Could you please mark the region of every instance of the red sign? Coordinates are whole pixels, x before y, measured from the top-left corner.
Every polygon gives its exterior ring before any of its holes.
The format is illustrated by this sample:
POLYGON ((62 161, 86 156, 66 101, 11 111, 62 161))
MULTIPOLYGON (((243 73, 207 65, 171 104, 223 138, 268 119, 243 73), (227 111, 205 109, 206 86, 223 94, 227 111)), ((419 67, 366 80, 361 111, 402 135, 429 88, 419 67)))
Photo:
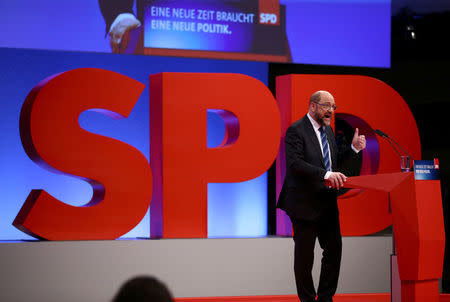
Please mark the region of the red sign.
MULTIPOLYGON (((339 105, 338 116, 367 136, 367 147, 363 152, 362 174, 396 172, 398 158, 386 141, 379 141, 369 129, 380 127, 394 137, 416 158, 420 158, 420 140, 415 120, 402 97, 385 83, 369 77, 336 75, 292 75, 279 77, 277 83, 277 102, 266 86, 254 78, 238 74, 162 73, 150 77, 150 126, 151 164, 155 178, 151 216, 152 237, 174 238, 207 237, 207 182, 239 182, 254 178, 265 172, 273 162, 279 150, 280 140, 289 124, 307 113, 307 101, 312 92, 322 89, 330 91, 339 105), (222 144, 215 148, 206 148, 206 113, 207 109, 214 109, 224 118, 227 133, 222 144)), ((118 118, 126 117, 130 113, 145 85, 122 75, 101 69, 76 69, 54 76, 39 83, 30 93, 23 106, 20 121, 21 138, 26 152, 41 167, 80 178, 89 182, 93 188, 93 199, 83 207, 74 207, 59 201, 42 190, 33 190, 14 221, 15 226, 34 237, 52 240, 97 239, 114 239, 131 230, 144 216, 150 204, 153 186, 152 173, 148 161, 138 150, 122 142, 85 131, 78 125, 78 117, 84 110, 93 110, 118 118), (111 86, 123 88, 111 90, 111 86)), ((339 202, 343 235, 362 235, 374 233, 390 225, 391 221, 386 194, 373 191, 353 191, 341 197, 339 202)), ((281 158, 284 153, 280 151, 278 166, 282 168, 281 158)), ((283 172, 279 168, 278 181, 283 172)))

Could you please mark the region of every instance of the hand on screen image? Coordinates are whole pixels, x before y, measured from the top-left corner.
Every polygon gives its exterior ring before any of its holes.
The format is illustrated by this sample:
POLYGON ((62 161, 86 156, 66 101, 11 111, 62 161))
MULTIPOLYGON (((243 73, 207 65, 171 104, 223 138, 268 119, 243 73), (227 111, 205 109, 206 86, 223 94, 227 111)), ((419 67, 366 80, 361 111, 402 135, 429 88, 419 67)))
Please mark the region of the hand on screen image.
POLYGON ((134 1, 132 0, 99 0, 98 3, 106 25, 106 34, 109 35, 111 48, 113 53, 123 53, 128 46, 130 31, 140 26, 141 22, 136 17, 133 11, 134 1))
POLYGON ((140 26, 141 22, 133 15, 129 13, 125 13, 117 16, 117 17, 112 24, 109 32, 110 42, 111 48, 113 53, 123 53, 127 46, 129 41, 129 35, 131 30, 136 28, 140 26))

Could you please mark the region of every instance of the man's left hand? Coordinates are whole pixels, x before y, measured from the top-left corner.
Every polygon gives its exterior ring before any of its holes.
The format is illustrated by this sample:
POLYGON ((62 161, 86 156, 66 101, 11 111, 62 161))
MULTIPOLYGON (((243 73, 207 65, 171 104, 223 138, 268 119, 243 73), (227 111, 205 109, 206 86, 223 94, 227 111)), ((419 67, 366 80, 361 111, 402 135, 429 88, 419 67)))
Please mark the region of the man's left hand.
POLYGON ((354 136, 352 140, 352 143, 353 147, 359 151, 365 148, 366 146, 366 140, 364 135, 359 135, 359 130, 357 127, 355 130, 354 136))

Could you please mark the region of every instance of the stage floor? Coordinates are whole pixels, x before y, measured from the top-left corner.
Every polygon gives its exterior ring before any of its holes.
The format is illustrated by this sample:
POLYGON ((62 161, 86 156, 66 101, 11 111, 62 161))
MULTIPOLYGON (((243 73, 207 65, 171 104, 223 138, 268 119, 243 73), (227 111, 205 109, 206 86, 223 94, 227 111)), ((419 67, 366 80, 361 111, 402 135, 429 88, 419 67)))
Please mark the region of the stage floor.
MULTIPOLYGON (((0 301, 17 302, 31 301, 36 302, 60 301, 71 302, 83 301, 98 302, 110 301, 117 290, 127 279, 139 275, 153 275, 167 284, 175 297, 187 302, 189 297, 197 301, 296 301, 293 268, 293 238, 267 237, 263 238, 220 239, 192 239, 76 241, 56 242, 47 241, 35 242, 13 242, 0 244, 0 278, 3 288, 0 294, 0 301)), ((392 238, 387 236, 368 236, 364 237, 344 237, 342 265, 337 293, 342 295, 368 293, 386 293, 390 291, 390 273, 389 268, 392 238)), ((317 284, 320 272, 321 250, 317 243, 313 276, 317 284)), ((339 296, 337 302, 354 301, 358 300, 340 300, 347 296, 339 296)))
MULTIPOLYGON (((275 295, 273 296, 251 296, 243 297, 245 296, 235 297, 220 297, 198 298, 177 298, 175 302, 192 302, 196 301, 201 302, 300 302, 296 295, 275 295)), ((391 298, 389 293, 375 293, 373 294, 337 294, 334 298, 334 302, 390 302, 391 298)), ((439 302, 450 302, 450 294, 441 294, 440 297, 439 302)))

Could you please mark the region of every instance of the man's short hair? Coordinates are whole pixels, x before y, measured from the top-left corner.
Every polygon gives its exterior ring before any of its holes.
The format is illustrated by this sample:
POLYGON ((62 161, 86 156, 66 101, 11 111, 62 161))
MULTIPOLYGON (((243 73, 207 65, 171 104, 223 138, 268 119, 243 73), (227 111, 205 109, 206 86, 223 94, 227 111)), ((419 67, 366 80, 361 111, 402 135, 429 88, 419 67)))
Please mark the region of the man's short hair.
POLYGON ((314 103, 312 102, 316 103, 320 102, 321 96, 321 91, 317 91, 311 95, 309 102, 309 104, 314 103))

